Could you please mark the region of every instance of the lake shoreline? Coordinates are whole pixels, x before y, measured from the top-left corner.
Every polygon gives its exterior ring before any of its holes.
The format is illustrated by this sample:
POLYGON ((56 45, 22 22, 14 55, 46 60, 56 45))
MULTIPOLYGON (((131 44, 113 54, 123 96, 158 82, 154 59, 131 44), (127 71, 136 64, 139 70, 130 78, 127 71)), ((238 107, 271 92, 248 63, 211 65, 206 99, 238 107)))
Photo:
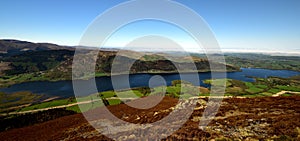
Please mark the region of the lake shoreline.
MULTIPOLYGON (((171 81, 176 80, 184 80, 189 81, 191 78, 193 85, 207 87, 203 80, 211 79, 211 72, 200 72, 197 74, 199 78, 198 80, 194 79, 195 77, 194 73, 188 72, 179 74, 174 72, 172 73, 147 73, 129 74, 129 84, 126 85, 128 76, 124 75, 115 75, 113 76, 115 80, 119 80, 117 82, 119 86, 115 87, 112 83, 112 79, 111 76, 107 76, 97 77, 93 79, 85 80, 73 80, 78 82, 79 86, 84 86, 82 87, 88 91, 85 93, 95 93, 96 91, 100 92, 104 91, 124 89, 149 86, 149 81, 153 76, 157 75, 161 75, 165 81, 167 86, 171 85, 171 81), (96 82, 96 89, 90 85, 96 82)), ((0 88, 0 91, 7 93, 12 93, 20 91, 30 91, 37 94, 45 94, 50 97, 57 96, 62 98, 67 97, 74 96, 73 86, 74 82, 71 80, 62 80, 58 81, 33 81, 25 82, 13 85, 9 87, 4 88, 0 88)), ((226 72, 225 76, 220 72, 216 72, 215 79, 221 78, 225 77, 229 79, 233 79, 248 82, 254 82, 255 80, 254 77, 262 78, 265 78, 269 76, 276 76, 286 78, 297 75, 300 75, 300 72, 283 70, 279 71, 275 70, 261 69, 255 69, 241 68, 241 71, 230 72, 226 72), (253 77, 248 77, 250 76, 255 76, 253 77)), ((158 83, 155 85, 163 85, 158 83)))
MULTIPOLYGON (((178 72, 173 71, 163 72, 146 72, 130 73, 129 75, 142 75, 146 74, 153 75, 165 75, 182 74, 201 73, 223 73, 242 72, 243 69, 266 70, 281 71, 285 71, 296 72, 300 73, 300 70, 297 71, 293 70, 285 70, 277 69, 259 68, 239 68, 239 70, 226 70, 226 72, 222 71, 212 71, 208 70, 198 71, 197 72, 193 71, 185 71, 180 73, 178 72)), ((117 76, 127 75, 126 73, 120 73, 116 74, 104 74, 97 76, 97 74, 94 75, 95 77, 82 78, 78 79, 66 78, 56 79, 42 78, 41 76, 41 79, 29 80, 20 81, 10 82, 5 83, 5 81, 3 82, 0 81, 0 89, 3 88, 8 88, 13 85, 30 82, 55 82, 64 81, 83 80, 90 80, 94 78, 108 77, 117 76)), ((247 77, 251 78, 254 76, 249 76, 247 77)))
MULTIPOLYGON (((127 75, 126 73, 119 73, 117 74, 107 74, 99 76, 95 75, 97 74, 94 75, 95 77, 82 78, 78 79, 69 78, 55 79, 48 79, 50 78, 42 79, 29 80, 21 81, 16 81, 12 82, 4 83, 0 81, 0 89, 3 88, 8 88, 13 85, 18 84, 30 82, 52 82, 65 81, 82 80, 90 80, 94 78, 109 77, 116 76, 127 75)), ((130 73, 129 75, 141 75, 145 74, 154 75, 164 75, 168 74, 172 75, 173 74, 179 74, 179 72, 171 71, 167 72, 146 72, 130 73)), ((208 70, 203 70, 205 71, 196 71, 198 72, 192 71, 188 72, 190 71, 181 72, 181 74, 199 73, 210 73, 213 71, 208 70)), ((239 72, 243 71, 240 69, 238 70, 229 70, 225 72, 223 71, 214 71, 213 72, 218 73, 239 72)))

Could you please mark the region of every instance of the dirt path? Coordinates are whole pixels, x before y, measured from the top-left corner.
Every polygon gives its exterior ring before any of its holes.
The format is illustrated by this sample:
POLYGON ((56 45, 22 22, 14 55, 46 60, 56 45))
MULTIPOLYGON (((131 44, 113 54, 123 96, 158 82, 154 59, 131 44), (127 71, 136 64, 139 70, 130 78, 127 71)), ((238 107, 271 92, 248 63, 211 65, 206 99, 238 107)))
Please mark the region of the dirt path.
POLYGON ((296 94, 300 94, 300 92, 286 91, 282 91, 277 93, 271 96, 276 97, 277 97, 284 94, 289 93, 296 94))
POLYGON ((42 101, 42 102, 46 102, 54 100, 59 98, 61 98, 57 96, 55 97, 51 97, 42 101))
POLYGON ((248 97, 236 96, 194 96, 196 97, 192 97, 188 98, 191 99, 204 98, 224 98, 222 99, 229 98, 246 98, 248 97))

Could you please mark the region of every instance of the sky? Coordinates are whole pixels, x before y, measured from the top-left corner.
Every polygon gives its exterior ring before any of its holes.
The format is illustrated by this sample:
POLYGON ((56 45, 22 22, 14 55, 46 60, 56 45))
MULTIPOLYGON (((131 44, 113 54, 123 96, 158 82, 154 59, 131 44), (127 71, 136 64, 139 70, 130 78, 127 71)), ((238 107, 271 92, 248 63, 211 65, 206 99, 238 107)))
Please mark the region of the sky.
MULTIPOLYGON (((262 52, 266 51, 281 52, 300 52, 300 0, 209 0, 175 0, 178 2, 190 8, 199 14, 206 22, 214 34, 220 46, 223 51, 245 51, 262 52)), ((1 0, 0 5, 0 39, 16 39, 35 42, 47 42, 62 45, 78 45, 83 34, 96 17, 105 11, 125 1, 126 0, 96 0, 82 1, 60 0, 1 0)), ((157 34, 172 37, 173 40, 185 44, 189 50, 193 50, 194 46, 193 40, 178 28, 173 25, 156 21, 142 21, 138 23, 132 23, 121 28, 109 39, 105 45, 113 47, 121 46, 142 35, 141 33, 148 34, 157 34)))

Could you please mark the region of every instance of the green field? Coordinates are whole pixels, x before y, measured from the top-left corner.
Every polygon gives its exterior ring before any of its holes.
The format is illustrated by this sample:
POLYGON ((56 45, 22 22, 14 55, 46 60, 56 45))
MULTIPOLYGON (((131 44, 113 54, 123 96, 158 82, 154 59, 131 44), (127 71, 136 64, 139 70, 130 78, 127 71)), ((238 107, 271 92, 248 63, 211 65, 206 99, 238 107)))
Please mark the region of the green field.
POLYGON ((263 85, 259 84, 261 85, 256 85, 252 83, 248 82, 247 82, 245 83, 248 88, 249 89, 244 90, 247 92, 251 94, 255 94, 260 93, 265 91, 263 90, 265 89, 261 88, 261 86, 266 87, 268 86, 263 85))
POLYGON ((300 92, 300 86, 284 86, 280 85, 275 87, 277 87, 277 88, 282 90, 291 91, 300 92))
MULTIPOLYGON (((67 109, 65 110, 69 110, 74 111, 78 113, 86 112, 87 111, 100 107, 104 106, 105 105, 101 102, 103 101, 98 101, 96 102, 95 102, 84 104, 77 105, 65 108, 67 109)), ((107 101, 110 103, 108 104, 112 105, 116 105, 121 103, 121 100, 117 99, 112 99, 107 101)))
MULTIPOLYGON (((299 77, 283 78, 274 77, 270 77, 265 79, 261 78, 256 78, 256 82, 245 82, 237 80, 227 79, 226 80, 226 86, 225 95, 230 96, 241 96, 247 97, 268 96, 272 96, 272 95, 282 91, 289 91, 300 92, 300 82, 298 78, 299 77)), ((214 80, 216 81, 215 85, 221 85, 220 81, 221 82, 225 80, 223 79, 219 79, 221 80, 214 80)), ((212 80, 205 80, 204 82, 208 84, 212 84, 212 80)), ((289 94, 285 94, 286 97, 289 94)))
POLYGON ((35 104, 21 109, 18 111, 24 111, 33 110, 46 108, 58 106, 65 105, 73 103, 77 102, 76 101, 75 99, 71 100, 73 99, 62 99, 60 100, 55 100, 47 102, 42 102, 44 103, 35 104))

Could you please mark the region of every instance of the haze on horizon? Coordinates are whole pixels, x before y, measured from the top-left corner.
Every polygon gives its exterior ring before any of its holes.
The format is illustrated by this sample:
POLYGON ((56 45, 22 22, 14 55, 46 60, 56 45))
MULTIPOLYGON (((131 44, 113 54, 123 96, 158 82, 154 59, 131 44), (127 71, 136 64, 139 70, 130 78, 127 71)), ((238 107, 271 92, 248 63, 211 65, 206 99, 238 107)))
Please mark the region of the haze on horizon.
MULTIPOLYGON (((216 37, 223 52, 259 52, 300 54, 300 1, 296 0, 266 0, 262 1, 256 0, 241 1, 237 0, 220 1, 214 0, 207 1, 189 0, 175 0, 178 2, 190 8, 198 13, 207 22, 216 37)), ((8 0, 2 0, 0 6, 1 11, 0 14, 1 21, 0 32, 0 39, 15 39, 36 42, 45 42, 71 46, 78 45, 81 37, 88 25, 100 14, 112 7, 127 1, 123 0, 100 0, 102 1, 93 0, 88 2, 78 1, 48 1, 30 0, 26 1, 8 0)), ((125 45, 144 34, 162 35, 168 37, 178 42, 189 51, 198 51, 192 38, 188 36, 180 29, 173 25, 156 21, 147 20, 128 24, 117 31, 105 44, 106 47, 119 47, 125 45)), ((167 50, 172 48, 167 46, 167 50)))

